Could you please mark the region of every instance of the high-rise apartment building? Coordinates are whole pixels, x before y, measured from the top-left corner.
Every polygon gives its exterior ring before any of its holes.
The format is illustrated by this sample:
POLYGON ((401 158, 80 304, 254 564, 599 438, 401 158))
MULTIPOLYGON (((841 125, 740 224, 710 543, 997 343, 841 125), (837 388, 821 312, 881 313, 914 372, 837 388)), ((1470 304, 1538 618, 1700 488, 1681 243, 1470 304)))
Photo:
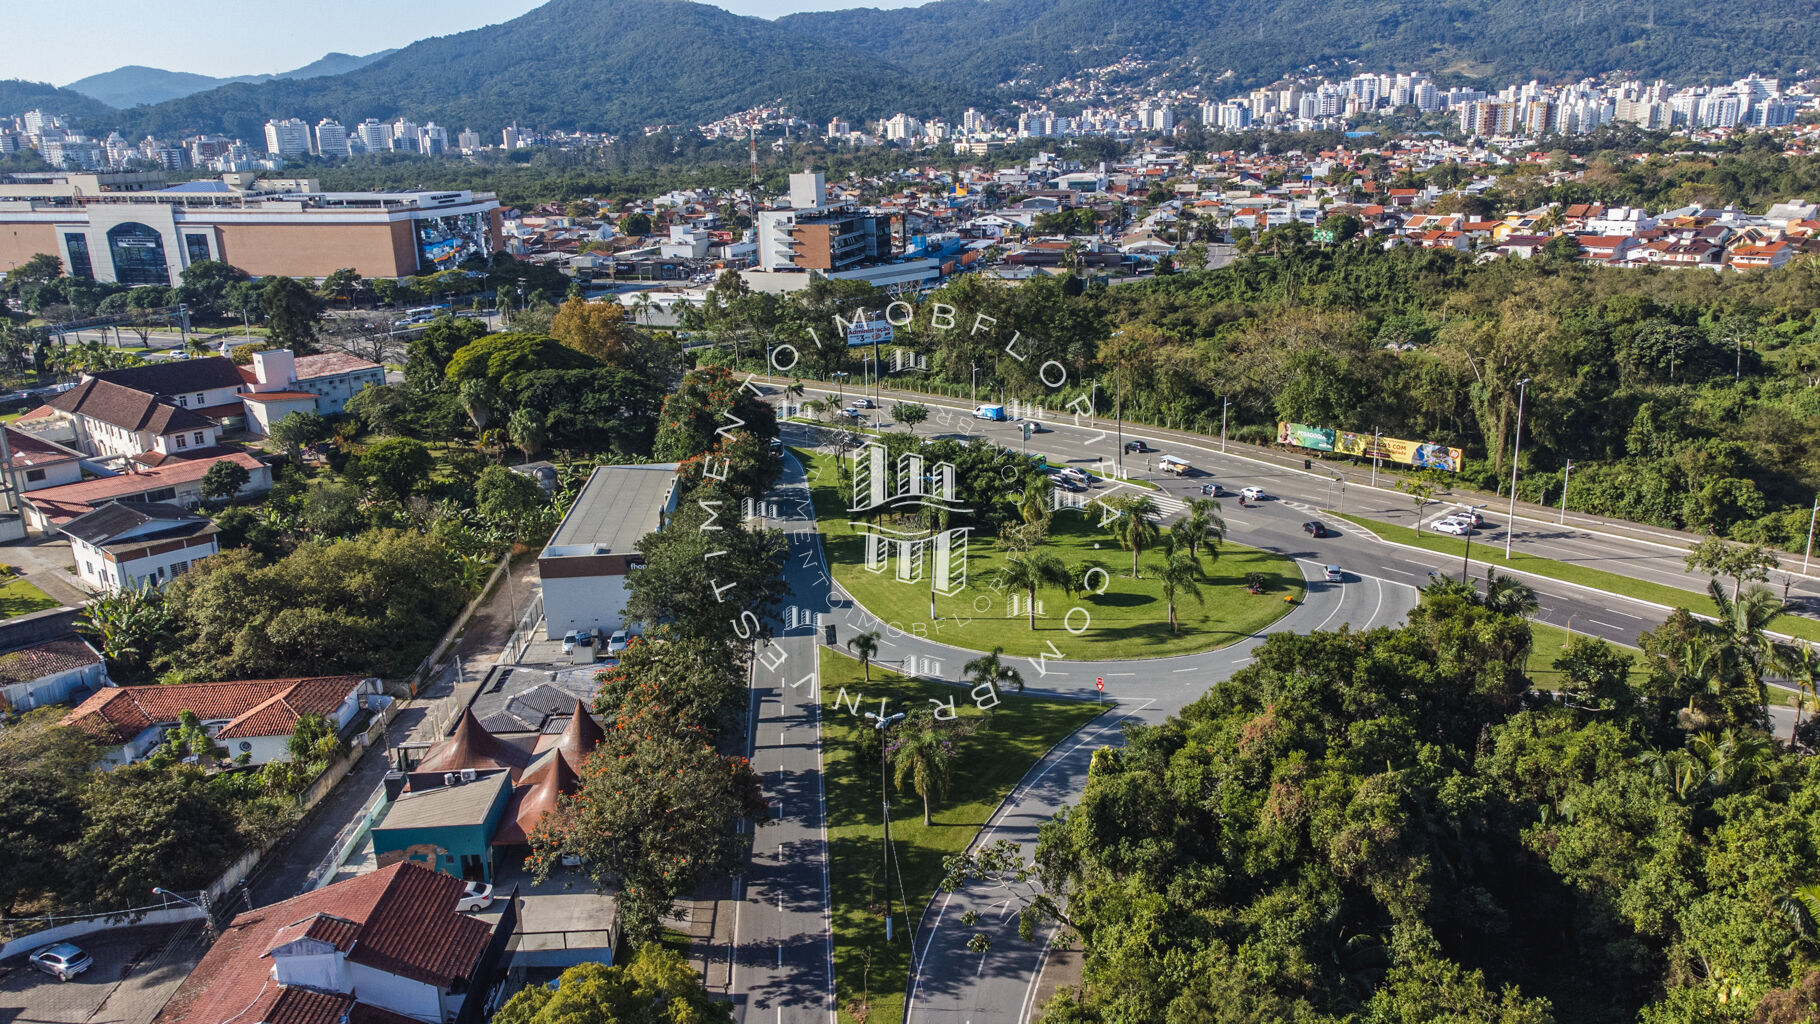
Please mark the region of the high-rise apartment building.
POLYGON ((266 150, 271 155, 285 157, 309 154, 311 150, 310 130, 305 122, 297 118, 288 118, 283 120, 268 120, 264 127, 266 150))
POLYGON ((349 136, 345 127, 330 119, 322 119, 315 127, 316 152, 323 157, 344 157, 349 155, 349 136))

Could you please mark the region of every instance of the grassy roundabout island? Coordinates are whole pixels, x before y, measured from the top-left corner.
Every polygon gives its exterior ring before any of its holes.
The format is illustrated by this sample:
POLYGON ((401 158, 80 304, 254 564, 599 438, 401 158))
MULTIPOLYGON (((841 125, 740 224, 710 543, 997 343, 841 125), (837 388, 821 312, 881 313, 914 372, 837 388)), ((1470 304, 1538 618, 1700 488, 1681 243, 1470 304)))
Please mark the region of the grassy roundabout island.
MULTIPOLYGON (((835 581, 865 608, 894 627, 964 649, 986 651, 1001 647, 1007 655, 1027 657, 1045 653, 1076 659, 1148 659, 1201 652, 1236 642, 1283 616, 1306 592, 1302 576, 1292 559, 1229 542, 1221 544, 1215 561, 1201 554, 1200 602, 1178 590, 1176 605, 1179 631, 1171 631, 1161 573, 1167 557, 1162 543, 1144 549, 1139 558, 1140 577, 1132 578, 1132 557, 1100 523, 1099 509, 1058 511, 1039 548, 1072 569, 1094 561, 1106 570, 1091 580, 1094 593, 1068 594, 1057 586, 1039 590, 1034 629, 1023 607, 1011 614, 1010 593, 991 586, 992 573, 1006 562, 996 538, 975 533, 968 541, 967 587, 952 596, 935 595, 934 608, 940 623, 931 626, 928 584, 902 583, 890 574, 865 569, 865 541, 846 508, 833 454, 797 450, 810 479, 817 520, 835 581), (1254 573, 1264 577, 1263 593, 1250 593, 1245 580, 1254 573)), ((1096 482, 1093 497, 1104 493, 1096 482)))

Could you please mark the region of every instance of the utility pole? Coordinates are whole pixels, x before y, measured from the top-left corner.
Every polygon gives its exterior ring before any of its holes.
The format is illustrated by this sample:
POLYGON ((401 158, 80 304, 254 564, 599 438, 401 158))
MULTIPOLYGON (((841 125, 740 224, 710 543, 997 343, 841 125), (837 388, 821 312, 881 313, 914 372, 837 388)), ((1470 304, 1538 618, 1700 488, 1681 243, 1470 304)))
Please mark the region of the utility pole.
MULTIPOLYGON (((1565 466, 1561 507, 1560 523, 1564 525, 1567 508, 1568 490, 1573 464, 1572 460, 1568 459, 1565 466)), ((1820 499, 1817 499, 1817 505, 1820 505, 1820 499)))
POLYGON ((1820 517, 1820 496, 1816 496, 1813 512, 1810 516, 1810 524, 1803 564, 1803 574, 1807 573, 1812 551, 1815 531, 1816 519, 1820 517))
POLYGON ((889 830, 889 806, 887 786, 888 774, 887 738, 889 729, 906 718, 905 713, 882 717, 876 713, 868 712, 864 716, 873 723, 879 737, 881 753, 881 799, 883 830, 883 884, 886 932, 887 941, 892 941, 893 935, 892 900, 889 890, 889 881, 891 854, 889 830))
POLYGON ((1374 427, 1373 441, 1371 454, 1372 458, 1372 465, 1371 486, 1376 486, 1381 450, 1379 442, 1381 431, 1374 427))
POLYGON ((1224 396, 1222 398, 1222 415, 1220 439, 1220 452, 1226 453, 1227 421, 1229 404, 1229 399, 1224 396))
POLYGON ((1507 517, 1505 559, 1510 560, 1514 527, 1514 509, 1516 497, 1521 438, 1521 431, 1527 384, 1531 382, 1529 377, 1518 381, 1520 391, 1519 398, 1519 407, 1513 451, 1513 459, 1510 500, 1507 517))

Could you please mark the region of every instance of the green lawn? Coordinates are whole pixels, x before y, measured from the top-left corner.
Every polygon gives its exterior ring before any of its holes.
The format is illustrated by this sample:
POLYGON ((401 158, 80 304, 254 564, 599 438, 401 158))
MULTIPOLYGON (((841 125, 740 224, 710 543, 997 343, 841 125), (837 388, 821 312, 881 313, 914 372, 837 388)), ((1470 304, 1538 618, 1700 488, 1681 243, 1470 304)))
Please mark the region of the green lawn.
POLYGON ((855 1002, 870 999, 872 1024, 901 1021, 915 924, 936 891, 946 858, 963 852, 1023 775, 1053 746, 1093 719, 1102 709, 1096 704, 1006 695, 976 734, 959 740, 961 767, 955 773, 953 791, 932 803, 932 826, 922 825, 921 800, 912 789, 892 794, 894 940, 886 942, 882 917, 882 829, 879 800, 880 765, 868 757, 865 764, 856 763, 853 744, 867 724, 835 703, 841 689, 860 696, 860 707, 876 709, 884 698, 890 713, 929 705, 929 699, 952 700, 966 714, 979 715, 962 688, 900 677, 874 666, 868 683, 857 661, 824 647, 820 651, 823 740, 833 913, 835 974, 842 1022, 858 1020, 846 1011, 855 1002), (897 893, 897 872, 901 871, 903 897, 897 893))
MULTIPOLYGON (((1002 647, 1010 655, 1029 657, 1041 654, 1112 659, 1165 657, 1213 649, 1243 639, 1282 616, 1290 608, 1284 597, 1300 601, 1306 589, 1301 572, 1291 559, 1232 543, 1225 543, 1200 585, 1203 603, 1178 595, 1179 634, 1170 634, 1162 591, 1154 576, 1164 562, 1161 548, 1147 549, 1140 560, 1143 577, 1131 579, 1131 556, 1097 526, 1098 511, 1058 512, 1044 549, 1071 567, 1092 559, 1107 569, 1103 593, 1070 597, 1056 588, 1037 592, 1042 609, 1032 630, 1027 614, 1007 615, 1008 597, 987 586, 989 573, 1004 561, 994 538, 974 536, 968 540, 967 587, 952 597, 935 597, 939 628, 929 625, 930 594, 926 584, 901 583, 890 573, 873 573, 864 568, 864 538, 851 524, 838 486, 833 456, 796 450, 808 471, 818 521, 836 581, 871 612, 900 629, 974 651, 1002 647), (1250 595, 1242 581, 1252 571, 1266 576, 1267 592, 1250 595)), ((1100 589, 1102 577, 1094 575, 1095 589, 1100 589)))
POLYGON ((15 577, 0 586, 0 619, 7 619, 59 606, 58 602, 22 578, 15 577))
MULTIPOLYGON (((1511 568, 1632 598, 1709 615, 1717 614, 1709 595, 1662 584, 1634 579, 1609 572, 1514 551, 1508 563, 1499 555, 1483 558, 1487 563, 1511 568)), ((1464 555, 1466 541, 1462 538, 1425 532, 1418 537, 1414 529, 1370 520, 1338 512, 1337 516, 1372 532, 1383 539, 1458 558, 1464 555)), ((1793 615, 1783 615, 1771 624, 1772 631, 1812 641, 1820 641, 1820 622, 1793 615)), ((1489 548, 1487 556, 1498 550, 1497 546, 1478 543, 1474 547, 1489 548)))

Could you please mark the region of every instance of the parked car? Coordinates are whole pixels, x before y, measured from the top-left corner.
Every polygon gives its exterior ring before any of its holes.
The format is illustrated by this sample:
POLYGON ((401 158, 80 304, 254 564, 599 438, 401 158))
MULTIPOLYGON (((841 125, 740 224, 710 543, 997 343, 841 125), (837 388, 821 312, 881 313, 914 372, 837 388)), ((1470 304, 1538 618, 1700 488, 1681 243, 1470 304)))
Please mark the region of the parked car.
POLYGON ((493 889, 491 885, 477 882, 468 882, 465 886, 462 894, 458 899, 456 908, 458 912, 471 912, 487 908, 493 900, 493 889))
POLYGON ((63 981, 68 981, 92 966, 92 957, 73 943, 60 942, 38 949, 27 958, 32 966, 63 981))
POLYGON ((1060 478, 1071 482, 1084 489, 1091 484, 1092 477, 1084 471, 1076 467, 1066 467, 1059 472, 1060 478))
POLYGON ((1343 573, 1342 568, 1338 565, 1327 565, 1325 568, 1325 579, 1329 582, 1343 582, 1343 573))
POLYGON ((1474 528, 1480 528, 1484 526, 1483 516, 1477 511, 1472 509, 1461 509, 1447 516, 1448 519, 1469 521, 1474 528))
POLYGON ((1315 538, 1323 538, 1329 535, 1329 531, 1325 524, 1319 521, 1310 521, 1303 524, 1304 532, 1315 538))
POLYGON ((1262 488, 1255 486, 1247 486, 1241 490, 1240 495, 1244 500, 1254 502, 1265 500, 1268 496, 1262 488))
POLYGON ((562 643, 562 653, 566 655, 573 653, 581 634, 579 630, 570 630, 565 633, 562 643))
POLYGON ((1464 519, 1446 519, 1434 524, 1433 529, 1437 532, 1457 536, 1464 536, 1474 531, 1472 524, 1464 519))
POLYGON ((1222 485, 1216 482, 1203 485, 1201 489, 1201 493, 1206 496, 1220 497, 1225 495, 1222 485))
POLYGON ((1070 492, 1076 492, 1086 490, 1085 485, 1059 472, 1052 472, 1047 475, 1055 485, 1070 492))
POLYGON ((1152 450, 1144 440, 1140 439, 1133 439, 1126 442, 1124 448, 1127 453, 1142 453, 1152 450))
POLYGON ((606 652, 609 657, 616 655, 627 648, 629 641, 629 634, 627 630, 621 629, 611 634, 606 645, 606 652))

